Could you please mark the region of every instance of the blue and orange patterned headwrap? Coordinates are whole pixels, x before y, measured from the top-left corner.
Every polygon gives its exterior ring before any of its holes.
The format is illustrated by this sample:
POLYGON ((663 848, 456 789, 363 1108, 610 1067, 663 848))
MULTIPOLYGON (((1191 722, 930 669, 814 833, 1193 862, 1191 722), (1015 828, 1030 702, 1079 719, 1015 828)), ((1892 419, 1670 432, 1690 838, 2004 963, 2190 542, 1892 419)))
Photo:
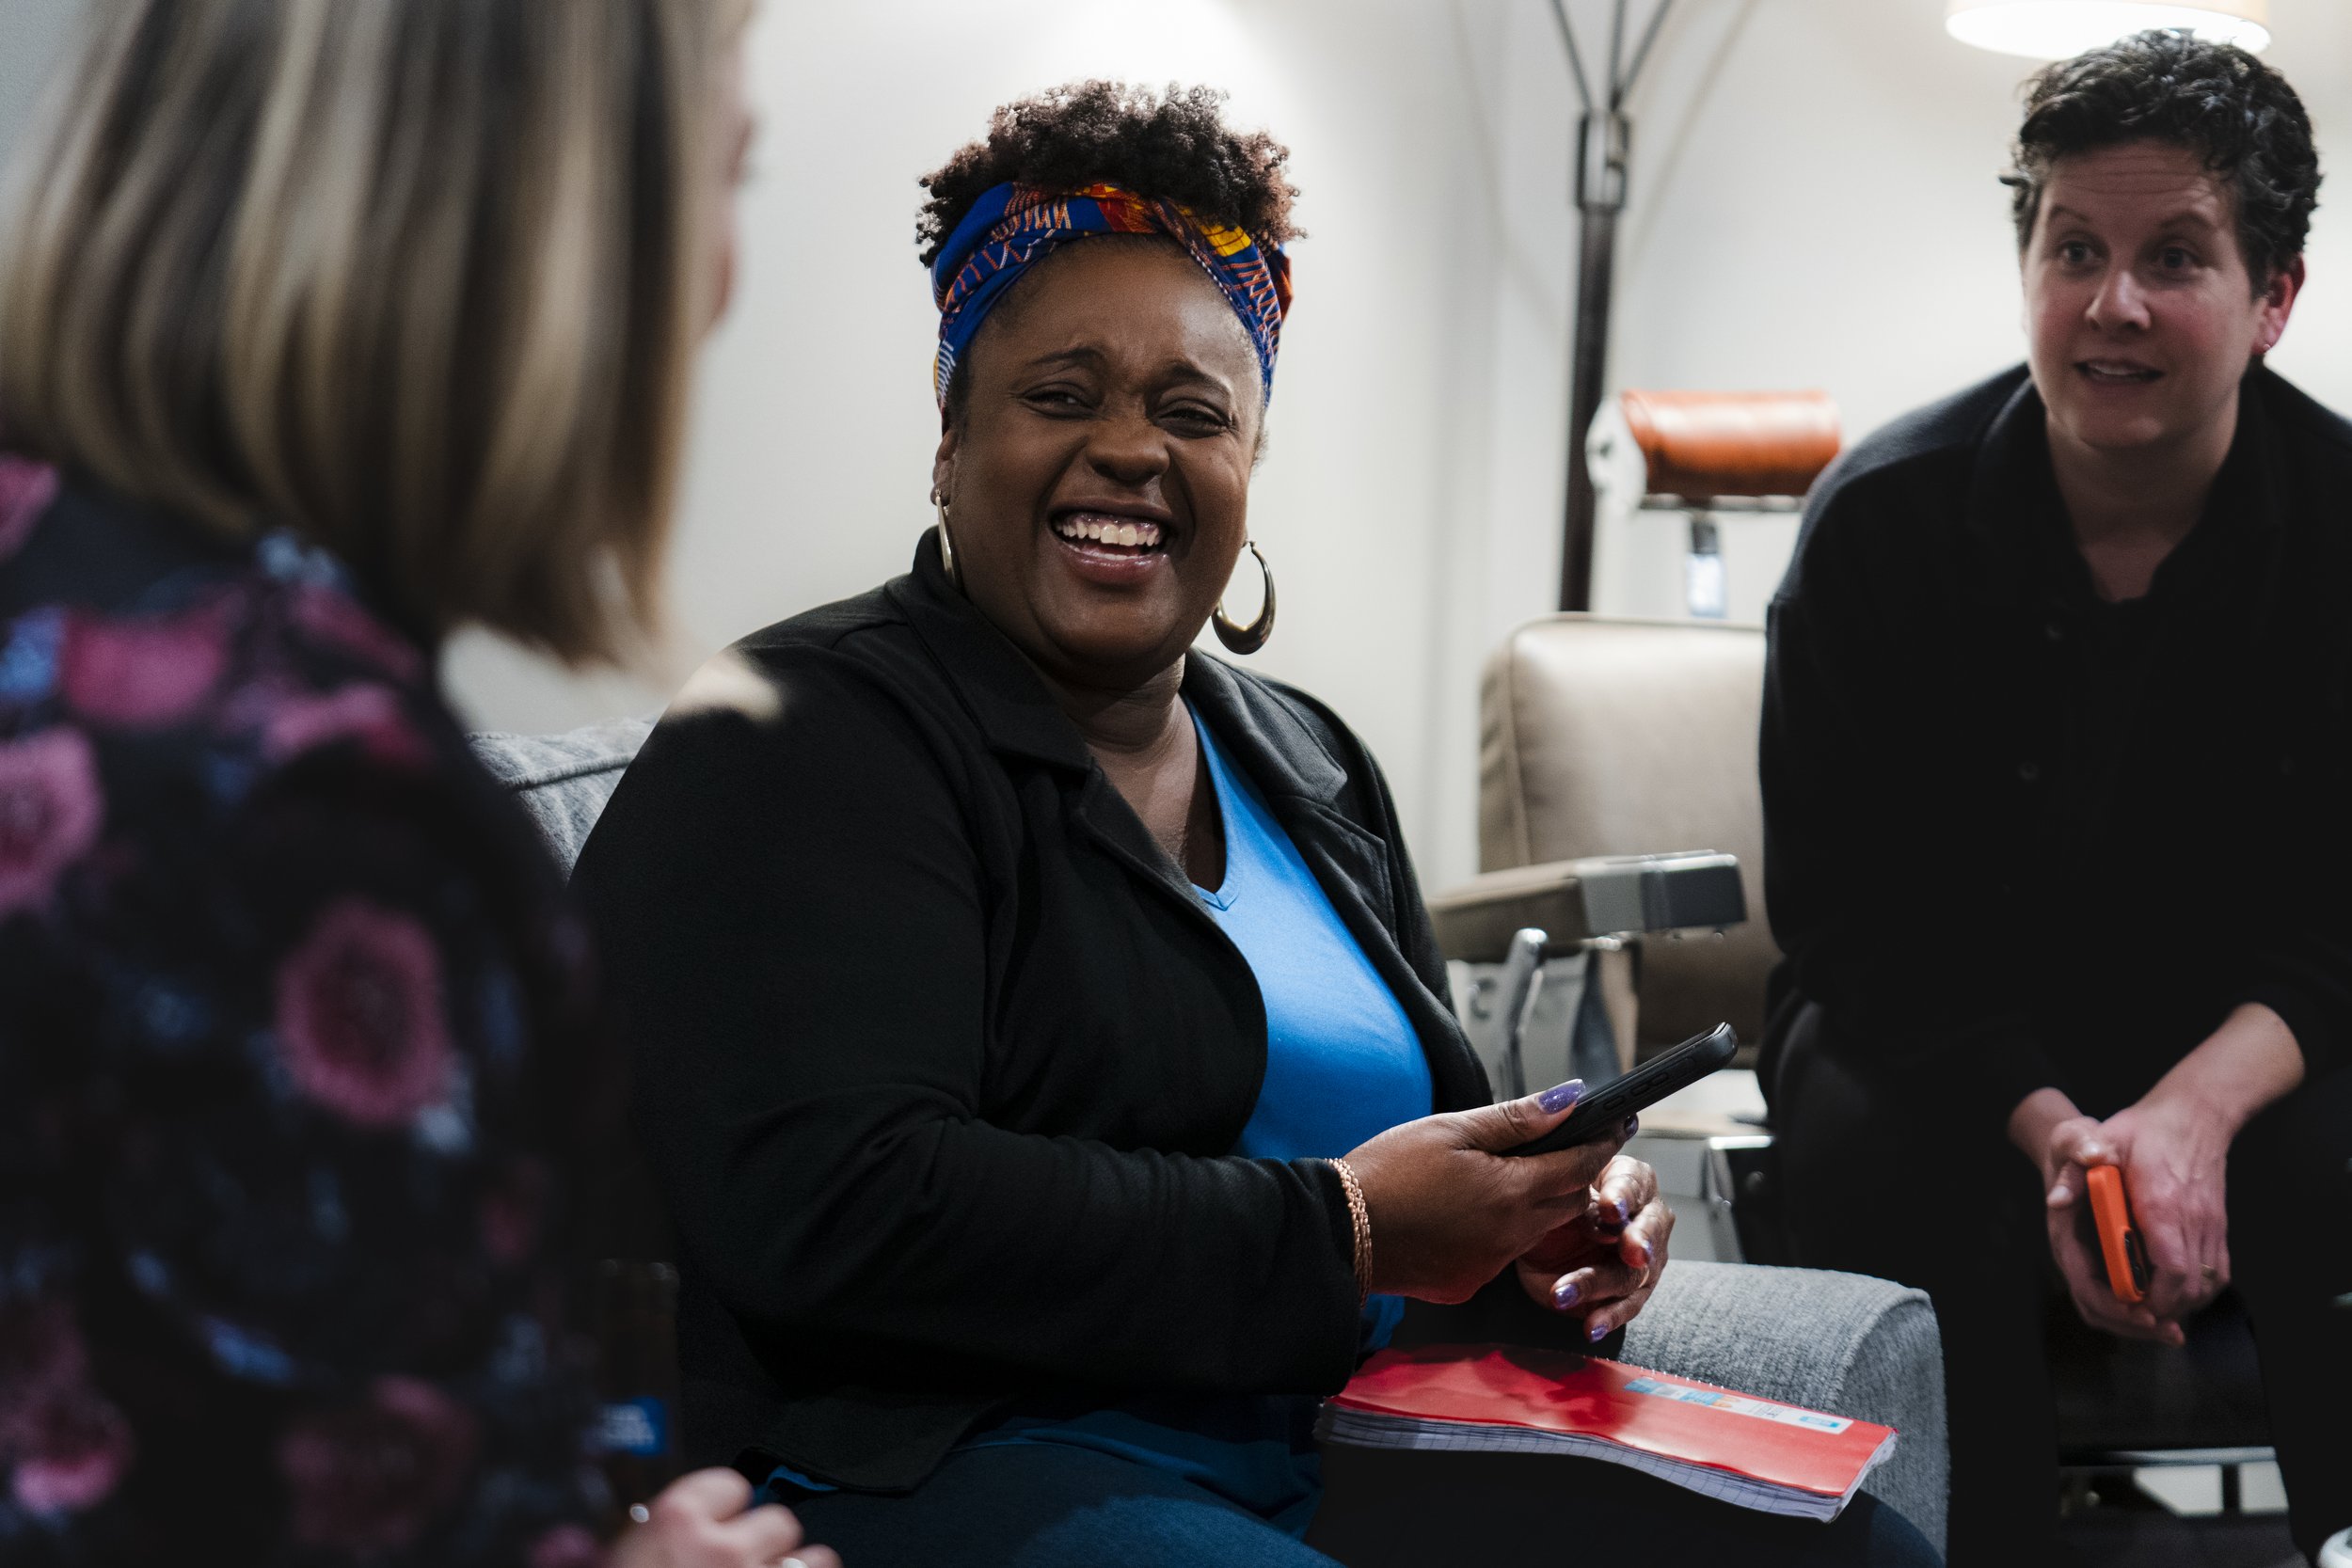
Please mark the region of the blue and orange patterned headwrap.
POLYGON ((943 409, 955 368, 993 307, 1027 269, 1068 242, 1107 233, 1165 234, 1181 244, 1222 291, 1250 337, 1261 366, 1263 387, 1269 399, 1281 326, 1292 298, 1288 258, 1279 248, 1265 249, 1239 228, 1204 225, 1191 210, 1169 200, 1146 197, 1114 184, 1095 184, 1066 195, 1007 182, 986 192, 947 239, 931 268, 934 297, 941 313, 940 341, 935 368, 935 391, 943 409))

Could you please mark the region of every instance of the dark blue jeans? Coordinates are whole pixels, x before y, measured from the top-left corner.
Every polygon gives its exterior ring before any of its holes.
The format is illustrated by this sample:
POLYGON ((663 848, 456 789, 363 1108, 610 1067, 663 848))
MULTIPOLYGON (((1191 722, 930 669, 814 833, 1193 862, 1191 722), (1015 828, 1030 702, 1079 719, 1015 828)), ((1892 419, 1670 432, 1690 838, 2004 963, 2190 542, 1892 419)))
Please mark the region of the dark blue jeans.
POLYGON ((955 1453, 915 1494, 898 1498, 843 1494, 787 1496, 814 1540, 834 1547, 851 1568, 954 1563, 961 1568, 1311 1568, 1554 1561, 1620 1565, 1719 1562, 1748 1568, 1934 1568, 1941 1560, 1905 1519, 1863 1496, 1828 1527, 1736 1509, 1618 1466, 1549 1456, 1349 1451, 1328 1466, 1332 1486, 1307 1545, 1184 1480, 1127 1460, 1076 1448, 1031 1444, 955 1453))

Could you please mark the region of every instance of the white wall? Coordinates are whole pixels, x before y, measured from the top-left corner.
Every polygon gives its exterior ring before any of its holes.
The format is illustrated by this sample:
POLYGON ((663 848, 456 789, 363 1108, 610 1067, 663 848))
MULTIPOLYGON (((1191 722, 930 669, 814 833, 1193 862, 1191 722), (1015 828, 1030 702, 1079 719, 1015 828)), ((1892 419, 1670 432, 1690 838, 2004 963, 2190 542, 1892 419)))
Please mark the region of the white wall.
MULTIPOLYGON (((669 681, 735 635, 900 572, 928 515, 930 309, 911 238, 918 175, 981 129, 993 103, 1079 74, 1213 82, 1232 89, 1234 117, 1289 141, 1308 230, 1253 523, 1282 583, 1283 623, 1258 664, 1321 692, 1363 730, 1388 765, 1426 881, 1438 886, 1473 869, 1476 673, 1507 626, 1551 609, 1557 576, 1573 228, 1568 203, 1573 103, 1547 0, 768 0, 755 37, 755 87, 768 119, 745 211, 746 266, 736 310, 708 353, 673 584, 677 645, 669 671, 636 679, 566 677, 473 639, 453 651, 453 688, 483 723, 538 731, 659 704, 669 681)), ((1624 230, 1613 371, 1619 386, 1828 388, 1854 434, 2019 357, 2018 310, 2000 170, 2026 65, 1952 43, 1941 31, 1942 0, 1679 0, 1636 103, 1635 179, 1624 230)), ((2324 399, 2352 409, 2352 295, 2330 270, 2352 252, 2352 162, 2313 232, 2312 290, 2275 363, 2324 399)), ((2330 169, 2352 135, 2352 8, 2336 0, 2273 0, 2273 55, 2312 104, 2330 169)), ((0 0, 0 143, 14 130, 29 76, 76 0, 0 0)), ((1569 0, 1590 43, 1605 40, 1608 0, 1569 0)))

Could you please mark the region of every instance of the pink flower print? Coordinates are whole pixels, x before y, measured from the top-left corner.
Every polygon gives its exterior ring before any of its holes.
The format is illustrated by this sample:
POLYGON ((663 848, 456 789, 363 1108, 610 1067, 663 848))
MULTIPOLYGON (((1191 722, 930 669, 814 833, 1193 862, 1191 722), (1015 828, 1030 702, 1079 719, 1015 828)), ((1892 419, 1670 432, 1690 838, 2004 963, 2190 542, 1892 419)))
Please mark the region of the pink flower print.
POLYGON ((397 692, 382 685, 359 683, 343 686, 325 694, 283 692, 270 705, 262 722, 262 751, 271 763, 282 763, 310 751, 338 742, 356 741, 371 760, 393 768, 417 768, 430 763, 430 752, 423 739, 408 722, 397 692))
POLYGON ((10 557, 29 540, 35 524, 56 498, 59 483, 54 468, 16 454, 0 453, 0 561, 10 557))
POLYGON ((41 1410, 16 1449, 11 1490, 17 1502, 30 1513, 44 1514, 85 1512, 110 1496, 129 1468, 135 1450, 130 1427, 119 1410, 87 1386, 41 1410))
POLYGON ((290 1487, 292 1534, 302 1546, 358 1557, 394 1553, 409 1546, 461 1497, 470 1477, 478 1446, 477 1422, 467 1409, 429 1384, 405 1377, 378 1378, 360 1403, 298 1416, 290 1423, 278 1448, 278 1465, 290 1487))
POLYGON ((68 1303, 49 1298, 0 1308, 0 1466, 10 1471, 10 1488, 19 1505, 39 1514, 86 1511, 110 1494, 127 1470, 134 1453, 131 1433, 121 1414, 90 1385, 86 1347, 68 1303))
POLYGON ((430 934, 414 919, 352 897, 329 905, 303 942, 283 961, 277 978, 276 1020, 284 1060, 295 1083, 310 1098, 365 1127, 395 1127, 445 1098, 453 1056, 444 1019, 439 958, 430 934))
POLYGON ((81 715, 101 724, 123 727, 164 726, 183 719, 216 689, 228 665, 230 635, 241 606, 237 594, 222 594, 175 615, 126 620, 76 614, 67 622, 61 655, 61 684, 67 700, 81 715))
POLYGON ((308 582, 295 590, 290 612, 294 625, 319 643, 362 658, 383 673, 405 684, 418 680, 423 672, 420 650, 374 617, 345 593, 325 584, 308 582))
POLYGON ((557 1527, 538 1538, 527 1550, 527 1568, 596 1568, 604 1560, 602 1552, 595 1537, 582 1526, 570 1524, 557 1527))
POLYGON ((87 852, 96 842, 103 815, 97 768, 88 740, 77 730, 59 727, 37 732, 22 739, 0 742, 0 920, 19 911, 46 905, 59 874, 87 852))

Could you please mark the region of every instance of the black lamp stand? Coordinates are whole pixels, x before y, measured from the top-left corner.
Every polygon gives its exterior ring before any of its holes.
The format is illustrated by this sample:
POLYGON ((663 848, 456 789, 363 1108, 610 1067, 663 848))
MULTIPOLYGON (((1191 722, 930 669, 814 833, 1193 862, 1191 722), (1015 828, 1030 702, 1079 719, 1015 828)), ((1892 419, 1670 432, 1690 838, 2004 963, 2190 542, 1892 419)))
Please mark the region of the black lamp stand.
POLYGON ((1576 199, 1580 214, 1580 245, 1567 456, 1567 499, 1559 603, 1564 611, 1590 609, 1597 498, 1585 459, 1585 436, 1599 407, 1606 371, 1617 222, 1625 204, 1631 125, 1623 109, 1676 0, 1658 0, 1629 63, 1623 52, 1629 0, 1613 0, 1605 98, 1596 100, 1565 0, 1551 0, 1582 109, 1579 127, 1576 199))

